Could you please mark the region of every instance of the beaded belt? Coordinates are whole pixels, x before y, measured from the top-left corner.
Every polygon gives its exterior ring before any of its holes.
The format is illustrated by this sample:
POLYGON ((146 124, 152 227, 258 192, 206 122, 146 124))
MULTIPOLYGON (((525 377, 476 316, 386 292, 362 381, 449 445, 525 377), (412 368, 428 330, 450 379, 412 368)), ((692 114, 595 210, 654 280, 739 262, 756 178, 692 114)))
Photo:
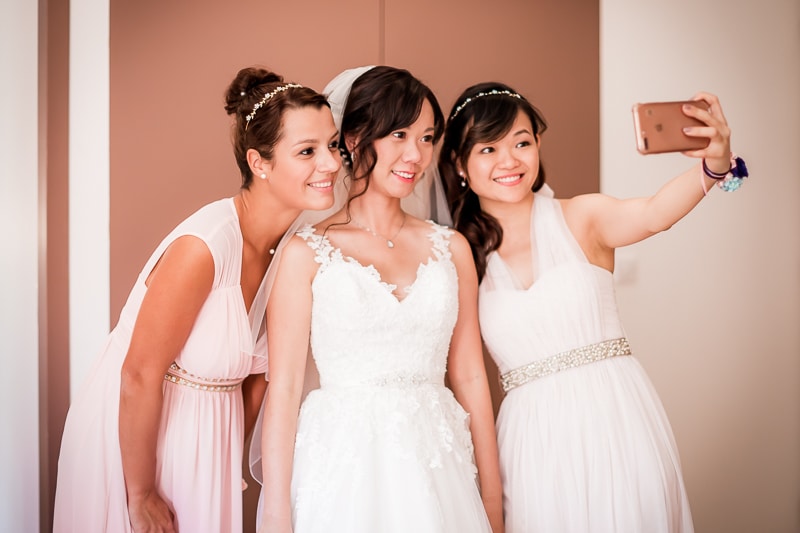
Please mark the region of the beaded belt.
POLYGON ((585 346, 557 354, 542 360, 534 362, 501 375, 500 379, 502 388, 505 392, 541 377, 571 368, 580 366, 616 356, 628 355, 632 353, 627 339, 623 337, 585 346))
POLYGON ((204 391, 215 392, 226 392, 238 389, 241 385, 243 379, 235 380, 220 378, 205 378, 196 376, 188 372, 173 361, 164 377, 166 381, 204 391))

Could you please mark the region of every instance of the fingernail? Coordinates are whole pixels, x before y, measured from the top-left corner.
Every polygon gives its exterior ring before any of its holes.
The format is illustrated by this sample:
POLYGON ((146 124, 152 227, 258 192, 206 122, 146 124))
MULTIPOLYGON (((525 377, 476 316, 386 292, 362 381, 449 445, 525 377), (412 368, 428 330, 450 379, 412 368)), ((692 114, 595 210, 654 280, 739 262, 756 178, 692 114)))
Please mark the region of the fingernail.
POLYGON ((689 104, 684 104, 683 106, 683 110, 689 110, 692 106, 689 104))
POLYGON ((684 127, 683 130, 684 133, 688 133, 692 131, 694 129, 691 127, 684 127))

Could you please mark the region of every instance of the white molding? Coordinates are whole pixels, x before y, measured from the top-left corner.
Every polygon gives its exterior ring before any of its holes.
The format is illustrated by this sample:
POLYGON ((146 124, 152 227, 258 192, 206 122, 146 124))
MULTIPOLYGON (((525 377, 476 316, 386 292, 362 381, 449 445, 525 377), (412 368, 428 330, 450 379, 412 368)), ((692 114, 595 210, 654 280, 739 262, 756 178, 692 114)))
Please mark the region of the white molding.
POLYGON ((2 364, 0 375, 0 414, 4 435, 0 440, 0 462, 3 466, 0 478, 0 531, 38 531, 40 527, 39 482, 39 326, 38 322, 39 238, 38 67, 38 4, 29 0, 3 0, 0 4, 0 118, 0 253, 0 357, 2 364))
POLYGON ((70 353, 70 382, 72 396, 83 381, 109 330, 110 316, 110 262, 109 107, 109 0, 71 0, 70 5, 69 191, 70 353))

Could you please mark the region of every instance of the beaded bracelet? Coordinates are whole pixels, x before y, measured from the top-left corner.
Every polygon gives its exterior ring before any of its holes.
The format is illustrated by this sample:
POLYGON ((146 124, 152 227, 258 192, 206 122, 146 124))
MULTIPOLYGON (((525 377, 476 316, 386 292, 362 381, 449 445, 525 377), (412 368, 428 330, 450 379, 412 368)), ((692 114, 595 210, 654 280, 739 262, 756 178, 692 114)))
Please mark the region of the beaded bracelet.
MULTIPOLYGON (((731 167, 726 173, 717 173, 709 169, 704 158, 702 161, 702 169, 705 176, 716 181, 719 188, 727 192, 732 192, 738 189, 742 184, 744 179, 750 175, 743 159, 731 153, 731 167)), ((709 194, 702 174, 701 177, 701 184, 705 195, 709 194)))

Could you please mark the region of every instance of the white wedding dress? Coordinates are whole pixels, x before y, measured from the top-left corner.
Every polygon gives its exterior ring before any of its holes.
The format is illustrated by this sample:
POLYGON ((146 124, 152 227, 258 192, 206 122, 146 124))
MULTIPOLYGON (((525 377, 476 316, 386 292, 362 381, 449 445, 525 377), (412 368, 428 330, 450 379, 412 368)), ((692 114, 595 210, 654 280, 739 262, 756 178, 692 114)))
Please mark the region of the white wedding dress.
POLYGON ((506 533, 691 533, 693 526, 672 431, 657 394, 638 361, 632 355, 620 355, 622 346, 630 354, 617 310, 612 273, 589 263, 565 222, 558 200, 536 193, 532 207, 531 230, 534 284, 524 288, 496 251, 488 257, 487 270, 480 287, 479 307, 482 336, 501 373, 509 377, 512 386, 503 400, 497 422, 498 440, 503 484, 506 533), (615 355, 599 361, 600 346, 610 346, 615 355), (518 369, 526 369, 540 377, 527 381, 518 369))
POLYGON ((299 234, 315 252, 319 268, 312 285, 311 346, 320 377, 320 388, 311 392, 302 405, 296 440, 292 486, 294 533, 482 533, 491 531, 479 493, 467 415, 444 382, 450 339, 458 312, 458 279, 449 251, 449 229, 431 223, 431 258, 417 270, 417 278, 400 300, 393 293, 395 287, 382 281, 378 270, 345 256, 309 225, 299 234))

